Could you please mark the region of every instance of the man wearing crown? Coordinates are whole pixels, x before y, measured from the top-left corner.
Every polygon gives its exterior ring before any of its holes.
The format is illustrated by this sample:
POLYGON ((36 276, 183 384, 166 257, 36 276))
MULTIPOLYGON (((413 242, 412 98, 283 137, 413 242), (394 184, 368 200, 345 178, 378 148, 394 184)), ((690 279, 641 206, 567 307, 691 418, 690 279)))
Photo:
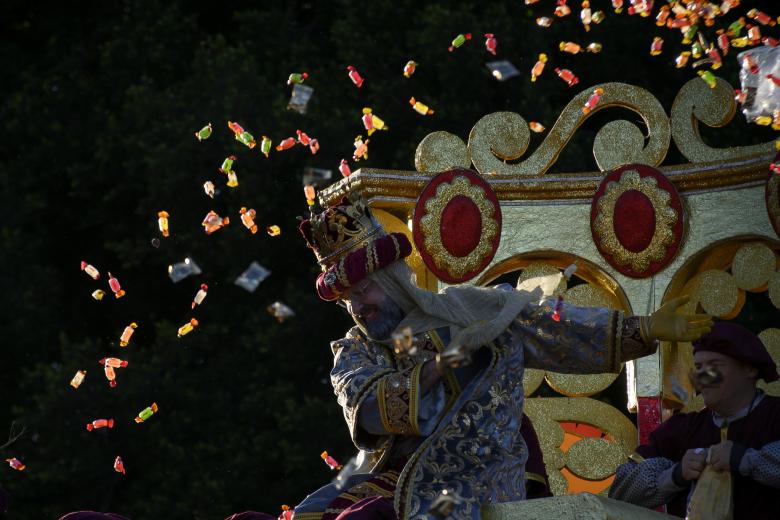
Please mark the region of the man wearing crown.
POLYGON ((586 374, 620 371, 620 363, 654 353, 658 340, 691 341, 710 329, 711 321, 707 315, 684 316, 674 312, 687 298, 671 301, 650 316, 626 316, 620 311, 577 307, 543 298, 542 289, 525 290, 502 287, 450 286, 436 293, 419 288, 405 259, 413 250, 405 234, 385 232, 361 197, 353 194, 302 223, 300 228, 322 269, 315 286, 320 298, 343 305, 357 324, 331 346, 335 359, 330 378, 358 452, 356 471, 340 486, 331 484, 313 493, 294 509, 296 520, 348 518, 426 518, 430 512, 458 519, 479 518, 481 504, 526 499, 526 466, 529 450, 521 428, 524 398, 522 382, 525 367, 586 374))

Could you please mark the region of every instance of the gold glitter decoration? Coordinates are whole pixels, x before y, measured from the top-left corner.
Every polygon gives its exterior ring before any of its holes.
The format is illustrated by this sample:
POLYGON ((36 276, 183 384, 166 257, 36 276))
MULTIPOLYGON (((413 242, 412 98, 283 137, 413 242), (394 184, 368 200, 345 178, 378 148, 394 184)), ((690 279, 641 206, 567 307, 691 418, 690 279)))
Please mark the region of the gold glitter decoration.
POLYGON ((677 215, 674 209, 670 207, 671 194, 657 187, 657 180, 653 177, 641 177, 636 170, 628 170, 621 175, 619 182, 612 181, 608 183, 604 194, 598 201, 598 213, 594 225, 595 232, 600 236, 602 248, 620 265, 629 265, 633 270, 641 273, 647 270, 651 262, 662 260, 666 254, 667 248, 674 240, 673 228, 677 221, 677 215), (626 249, 620 242, 614 231, 614 211, 618 198, 629 190, 636 190, 645 195, 652 203, 655 213, 655 228, 650 244, 641 252, 633 252, 626 249))
POLYGON ((589 493, 580 493, 575 495, 557 496, 539 499, 499 503, 489 503, 482 506, 479 516, 484 520, 601 520, 675 520, 679 518, 660 513, 632 504, 589 493))
POLYGON ((416 171, 436 174, 454 168, 470 169, 471 161, 467 146, 459 136, 443 131, 438 131, 427 135, 417 146, 414 159, 416 171))
POLYGON ((560 153, 582 123, 593 114, 610 107, 626 108, 635 112, 643 119, 650 137, 646 147, 643 139, 630 138, 645 134, 628 121, 602 128, 597 135, 593 152, 599 168, 606 170, 627 162, 637 162, 654 166, 662 162, 668 149, 671 134, 668 117, 659 101, 644 89, 623 83, 609 83, 595 86, 603 89, 600 101, 596 108, 587 115, 582 113, 582 107, 591 95, 593 88, 582 91, 568 103, 540 146, 528 159, 515 164, 506 163, 521 157, 527 149, 530 137, 527 121, 519 115, 511 112, 498 112, 483 116, 470 131, 468 147, 474 167, 482 174, 533 176, 543 175, 555 162, 560 153), (628 125, 639 131, 625 132, 628 125))
POLYGON ((527 398, 537 390, 544 380, 545 376, 545 371, 540 369, 526 368, 523 375, 523 384, 524 394, 527 398))
POLYGON ((472 184, 466 176, 458 176, 450 183, 444 182, 438 186, 435 196, 430 198, 425 204, 426 215, 420 219, 421 230, 424 238, 425 248, 433 259, 436 266, 440 269, 445 268, 451 276, 458 278, 471 271, 477 269, 483 260, 491 253, 493 239, 499 231, 494 215, 495 209, 491 202, 486 198, 484 190, 480 186, 472 184), (451 200, 458 195, 465 196, 474 202, 480 211, 482 223, 482 230, 478 244, 469 254, 463 257, 459 257, 452 254, 444 247, 441 237, 441 220, 444 210, 451 200))
POLYGON ((780 271, 773 273, 768 283, 768 291, 769 297, 771 301, 776 308, 780 309, 780 271))
POLYGON ((780 175, 775 174, 770 177, 766 190, 768 191, 767 204, 767 211, 777 233, 780 237, 780 196, 777 195, 780 193, 780 175))
MULTIPOLYGON (((619 462, 625 461, 628 456, 635 449, 637 442, 637 430, 633 423, 615 408, 596 400, 588 398, 531 398, 526 401, 525 412, 531 420, 540 440, 540 444, 553 493, 557 495, 566 493, 567 487, 566 479, 561 476, 560 470, 565 466, 574 471, 570 465, 581 468, 590 463, 581 457, 589 458, 588 450, 576 450, 572 455, 571 450, 565 454, 559 449, 565 437, 559 422, 575 422, 588 424, 603 430, 613 441, 608 443, 615 454, 609 454, 609 461, 617 461, 606 476, 613 474, 619 462)), ((606 468, 600 467, 601 473, 605 472, 606 468)))
MULTIPOLYGON (((759 337, 780 370, 780 328, 768 328, 758 334, 759 337)), ((780 380, 770 383, 760 380, 757 386, 762 389, 770 395, 780 396, 780 380)))
MULTIPOLYGON (((558 268, 543 261, 534 261, 527 265, 522 271, 516 283, 518 285, 523 282, 532 278, 533 278, 558 274, 561 272, 558 268)), ((553 297, 562 296, 567 288, 567 282, 564 276, 561 280, 551 295, 553 297)))
POLYGON ((720 317, 732 314, 739 301, 739 290, 733 277, 729 273, 722 271, 713 269, 704 272, 698 275, 698 283, 696 289, 697 293, 696 295, 704 312, 713 316, 720 317))
POLYGON ((741 289, 750 291, 763 290, 769 279, 776 270, 777 258, 775 254, 767 245, 760 243, 752 243, 744 246, 739 249, 734 257, 731 270, 737 285, 741 289))
MULTIPOLYGON (((548 385, 557 392, 570 397, 578 397, 591 396, 608 388, 618 377, 619 373, 608 373, 587 375, 577 374, 566 374, 547 371, 545 375, 548 385)), ((564 296, 564 301, 573 305, 588 307, 605 307, 614 309, 619 308, 607 292, 600 288, 589 284, 582 284, 567 290, 564 296)))
POLYGON ((672 136, 677 147, 684 156, 692 162, 719 161, 752 155, 774 152, 774 141, 764 144, 723 148, 714 148, 704 143, 699 133, 699 122, 711 127, 721 127, 730 122, 736 112, 733 89, 730 84, 718 77, 716 88, 712 89, 698 77, 687 82, 679 91, 674 101, 671 112, 671 126, 672 136))
POLYGON ((582 478, 590 480, 603 480, 614 474, 616 468, 626 460, 622 449, 616 448, 616 444, 600 438, 583 438, 572 445, 566 453, 566 465, 573 473, 582 478))

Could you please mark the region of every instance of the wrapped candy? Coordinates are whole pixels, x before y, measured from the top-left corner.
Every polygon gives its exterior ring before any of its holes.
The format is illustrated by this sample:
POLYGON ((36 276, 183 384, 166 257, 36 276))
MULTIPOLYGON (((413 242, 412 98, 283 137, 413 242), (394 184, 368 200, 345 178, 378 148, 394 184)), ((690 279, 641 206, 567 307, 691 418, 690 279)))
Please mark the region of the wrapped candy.
POLYGON ((261 147, 261 152, 266 156, 264 157, 268 158, 272 147, 272 140, 268 137, 264 135, 262 136, 261 147))
POLYGON ((742 30, 746 27, 745 17, 740 17, 739 19, 731 23, 727 29, 727 34, 732 38, 736 38, 740 37, 742 30))
POLYGON ((339 170, 343 177, 348 177, 351 173, 351 171, 347 162, 345 159, 342 159, 339 166, 339 170))
POLYGON ((125 295, 125 291, 121 287, 120 283, 116 278, 112 276, 111 272, 108 273, 109 278, 108 282, 111 289, 114 293, 116 299, 120 298, 125 295))
POLYGON ((690 51, 685 51, 678 55, 675 60, 676 66, 676 68, 684 68, 687 63, 691 55, 690 51))
POLYGON ((115 372, 114 367, 107 365, 103 367, 106 378, 109 382, 110 387, 116 387, 117 383, 116 382, 116 376, 115 372))
POLYGON ((304 191, 305 197, 307 201, 307 205, 310 207, 314 206, 316 198, 316 193, 315 189, 313 185, 304 185, 304 191))
POLYGON ((279 143, 276 147, 276 151, 282 151, 287 150, 295 146, 297 142, 296 138, 292 137, 288 137, 279 143))
POLYGON ((85 261, 81 261, 80 265, 82 270, 87 274, 94 280, 98 280, 100 278, 100 274, 98 270, 93 266, 85 261))
POLYGON ((241 125, 234 122, 228 121, 228 125, 230 129, 234 132, 235 139, 241 142, 251 149, 256 146, 256 142, 253 136, 249 132, 245 131, 241 125))
POLYGON ((661 6, 660 10, 656 18, 656 25, 663 28, 666 24, 668 18, 671 13, 671 9, 669 5, 661 6))
POLYGON ((761 40, 761 32, 759 26, 748 26, 747 37, 750 43, 754 45, 758 44, 761 40))
POLYGON ((125 347, 128 345, 131 338, 134 332, 138 325, 134 322, 125 327, 120 337, 120 347, 125 347))
POLYGON ((492 55, 496 55, 497 43, 496 39, 492 33, 485 33, 484 36, 486 39, 485 44, 486 50, 492 54, 492 55))
POLYGON ((716 41, 718 46, 724 55, 728 55, 729 45, 729 38, 721 28, 717 32, 717 37, 716 41))
POLYGON ((169 214, 165 211, 159 211, 158 214, 158 226, 163 237, 169 237, 169 214))
POLYGON ((174 283, 176 283, 191 275, 196 275, 201 273, 201 270, 197 264, 190 258, 186 257, 183 262, 179 262, 168 266, 168 272, 169 276, 174 283))
POLYGON ((659 37, 654 37, 652 44, 651 42, 650 55, 655 56, 661 54, 663 45, 663 39, 659 37))
POLYGON ((228 127, 229 127, 231 131, 233 131, 235 135, 239 135, 245 131, 241 125, 237 123, 230 121, 228 121, 228 127))
POLYGON ((213 182, 209 180, 209 181, 204 182, 203 186, 205 194, 211 198, 213 199, 215 196, 215 186, 213 182))
POLYGON ((177 336, 179 338, 188 334, 194 330, 200 323, 193 317, 191 320, 183 325, 178 329, 177 336))
POLYGON ((78 370, 72 379, 70 383, 71 386, 75 389, 76 389, 82 384, 84 380, 86 375, 86 371, 84 370, 78 370))
POLYGON ((359 88, 363 85, 364 80, 354 66, 351 65, 347 67, 349 79, 359 88))
POLYGON ((320 147, 318 140, 318 139, 314 138, 310 140, 309 148, 310 150, 312 155, 316 154, 319 151, 320 147))
POLYGON ((109 428, 109 429, 113 428, 114 423, 114 419, 96 419, 89 423, 87 423, 86 427, 87 431, 93 431, 94 429, 109 428))
POLYGON ((537 133, 541 133, 545 131, 546 129, 543 125, 535 121, 530 121, 529 123, 529 127, 533 132, 537 133))
POLYGON ((129 362, 125 360, 122 360, 118 358, 108 357, 110 358, 102 358, 98 363, 106 367, 119 368, 124 368, 128 366, 129 362))
POLYGON ((612 6, 616 14, 620 14, 623 10, 624 0, 612 0, 612 6))
POLYGON ((26 465, 22 463, 19 459, 14 457, 15 458, 9 458, 4 461, 8 462, 10 467, 15 470, 19 471, 23 471, 26 467, 26 465))
POLYGON ((409 60, 405 65, 403 69, 403 74, 406 78, 410 78, 414 73, 418 64, 414 61, 413 60, 409 60))
POLYGON ((296 84, 302 84, 308 77, 308 73, 305 72, 301 73, 291 73, 288 78, 287 85, 296 84))
POLYGON ((269 236, 274 237, 278 236, 281 234, 281 230, 279 226, 277 225, 270 225, 266 227, 266 231, 269 236))
POLYGON ((592 22, 592 13, 589 2, 588 0, 584 0, 582 3, 582 8, 580 14, 581 21, 586 31, 590 31, 590 25, 592 22))
POLYGON ((250 292, 254 292, 262 281, 266 279, 272 273, 254 260, 245 271, 236 279, 234 283, 239 286, 250 292))
POLYGON ((298 84, 294 84, 289 102, 287 108, 295 111, 301 114, 306 114, 308 104, 313 94, 314 89, 306 85, 298 84))
POLYGON ((117 456, 114 461, 113 466, 114 470, 119 473, 124 474, 122 475, 126 474, 125 468, 121 456, 117 456))
POLYGON ((237 173, 234 171, 230 171, 228 172, 227 173, 227 180, 226 185, 231 188, 236 188, 239 184, 237 177, 237 173))
POLYGON ((211 122, 205 126, 195 133, 195 137, 200 141, 207 139, 211 136, 212 132, 212 127, 211 122))
POLYGON ((599 10, 592 13, 592 23, 597 24, 597 25, 603 22, 606 16, 604 12, 604 11, 599 10))
POLYGON ((229 217, 222 218, 215 212, 212 210, 207 213, 207 214, 202 222, 205 232, 209 235, 225 226, 229 224, 229 217))
POLYGON ((150 406, 141 411, 135 419, 134 419, 136 423, 142 423, 152 417, 156 413, 158 412, 158 406, 154 401, 150 406))
POLYGON ((292 509, 287 505, 281 505, 282 513, 278 516, 278 520, 292 520, 293 516, 293 509, 292 509))
POLYGON ((455 49, 460 47, 467 41, 471 39, 471 33, 467 33, 465 34, 460 34, 455 37, 452 41, 450 46, 448 47, 448 51, 451 52, 455 49))
POLYGON ((323 451, 320 455, 324 462, 329 466, 331 470, 340 470, 342 467, 332 456, 328 455, 327 451, 323 451))
POLYGON ((332 170, 322 168, 306 167, 305 166, 302 177, 302 184, 304 185, 311 184, 318 188, 326 186, 329 184, 333 174, 332 170))
POLYGON ((582 47, 578 44, 574 42, 560 42, 559 47, 560 51, 572 54, 577 54, 582 51, 582 47))
POLYGON ((304 132, 302 132, 299 128, 297 131, 296 129, 297 138, 297 142, 304 146, 308 146, 311 142, 311 138, 304 132))
POLYGON ((379 117, 372 113, 372 109, 368 107, 364 107, 362 111, 363 113, 362 120, 367 131, 369 136, 373 134, 374 131, 378 130, 382 130, 386 131, 389 129, 384 121, 379 117))
POLYGON ((295 313, 290 307, 279 301, 277 301, 269 305, 267 308, 268 313, 275 317, 279 323, 284 322, 287 318, 294 317, 295 313))
POLYGON ((754 20, 762 25, 766 26, 767 25, 774 26, 776 22, 770 16, 763 12, 757 9, 753 8, 746 13, 747 17, 754 20))
POLYGON ((243 224, 252 234, 256 233, 258 228, 254 221, 257 212, 253 209, 247 209, 245 206, 240 209, 241 220, 243 224))
POLYGON ((564 3, 557 6, 554 12, 555 16, 559 17, 563 17, 568 16, 571 12, 571 8, 566 4, 564 3))
POLYGON ((596 53, 600 53, 602 49, 602 44, 601 44, 597 42, 592 42, 585 48, 588 52, 596 54, 596 53))
POLYGON ((362 159, 368 159, 368 143, 371 141, 367 139, 364 141, 360 135, 355 138, 354 144, 355 150, 353 153, 353 160, 358 161, 362 159))
POLYGON ((232 171, 234 161, 237 159, 235 155, 230 155, 224 159, 222 165, 218 169, 221 173, 225 174, 232 171))
POLYGON ((546 54, 542 53, 539 56, 537 61, 532 69, 531 74, 531 81, 535 82, 537 78, 541 75, 545 67, 548 58, 546 54))
POLYGON ((711 89, 715 88, 717 84, 717 80, 711 71, 697 71, 697 73, 707 84, 711 89))
POLYGON ((578 78, 573 72, 568 69, 555 68, 555 71, 558 77, 567 83, 569 87, 571 87, 579 82, 578 78))
POLYGON ((104 290, 98 289, 94 291, 93 291, 91 295, 94 299, 98 301, 102 300, 105 294, 104 290))
POLYGON ((207 284, 201 284, 200 287, 193 300, 191 307, 193 309, 204 301, 206 296, 207 296, 208 286, 207 284))
POLYGON ((700 58, 703 54, 704 51, 702 45, 697 41, 692 44, 691 48, 691 52, 692 56, 696 59, 700 58))
POLYGON ((521 74, 516 67, 510 62, 506 60, 502 60, 485 63, 491 73, 498 81, 505 81, 521 74))
POLYGON ((415 111, 422 115, 431 115, 434 113, 433 109, 422 103, 418 101, 416 101, 414 97, 410 97, 409 103, 415 111))
POLYGON ((536 24, 541 27, 548 28, 550 27, 553 21, 553 19, 548 17, 538 17, 540 18, 536 18, 536 24))
POLYGON ((595 89, 582 108, 583 114, 587 114, 595 108, 604 92, 603 88, 599 87, 595 89))

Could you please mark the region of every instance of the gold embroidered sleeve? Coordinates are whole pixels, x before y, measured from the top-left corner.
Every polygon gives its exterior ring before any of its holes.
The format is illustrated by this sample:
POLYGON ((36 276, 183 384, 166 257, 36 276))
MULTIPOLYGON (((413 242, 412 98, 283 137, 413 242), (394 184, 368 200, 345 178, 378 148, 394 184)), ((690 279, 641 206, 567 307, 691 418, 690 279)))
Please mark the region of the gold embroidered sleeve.
POLYGON ((420 377, 422 364, 404 370, 386 375, 379 382, 377 389, 377 397, 382 425, 389 433, 405 435, 421 435, 417 420, 418 416, 420 396, 420 377))

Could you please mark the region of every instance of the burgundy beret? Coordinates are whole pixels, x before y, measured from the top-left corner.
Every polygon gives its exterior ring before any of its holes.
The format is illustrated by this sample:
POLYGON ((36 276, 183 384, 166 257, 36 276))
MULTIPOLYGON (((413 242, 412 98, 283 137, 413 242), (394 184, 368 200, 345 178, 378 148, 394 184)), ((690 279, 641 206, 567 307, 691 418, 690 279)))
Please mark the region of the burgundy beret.
POLYGON ((769 383, 779 379, 776 364, 758 336, 746 328, 736 323, 728 321, 719 321, 714 324, 711 331, 693 342, 693 352, 707 351, 720 353, 743 362, 758 369, 760 378, 769 383))

